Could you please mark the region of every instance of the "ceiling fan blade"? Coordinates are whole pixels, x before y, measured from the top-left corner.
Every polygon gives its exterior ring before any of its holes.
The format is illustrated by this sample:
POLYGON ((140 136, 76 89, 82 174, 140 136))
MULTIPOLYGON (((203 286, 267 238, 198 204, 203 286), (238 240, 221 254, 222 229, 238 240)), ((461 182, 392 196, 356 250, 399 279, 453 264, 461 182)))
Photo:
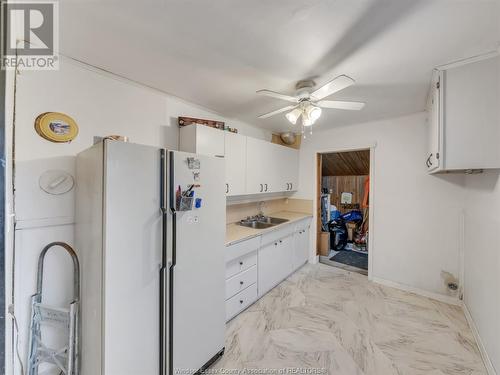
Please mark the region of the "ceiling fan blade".
POLYGON ((310 94, 317 100, 320 100, 348 87, 354 84, 355 82, 353 79, 345 75, 340 75, 327 83, 310 94))
POLYGON ((282 113, 293 109, 297 106, 293 105, 290 105, 273 111, 259 116, 258 118, 264 119, 280 113, 282 113))
POLYGON ((321 100, 321 101, 314 103, 320 107, 325 108, 337 109, 348 110, 361 110, 365 105, 366 104, 362 102, 346 101, 337 101, 321 100))
POLYGON ((258 90, 257 93, 258 94, 268 96, 287 101, 294 102, 294 103, 298 102, 298 98, 291 96, 275 92, 270 90, 264 90, 266 89, 262 90, 258 90))

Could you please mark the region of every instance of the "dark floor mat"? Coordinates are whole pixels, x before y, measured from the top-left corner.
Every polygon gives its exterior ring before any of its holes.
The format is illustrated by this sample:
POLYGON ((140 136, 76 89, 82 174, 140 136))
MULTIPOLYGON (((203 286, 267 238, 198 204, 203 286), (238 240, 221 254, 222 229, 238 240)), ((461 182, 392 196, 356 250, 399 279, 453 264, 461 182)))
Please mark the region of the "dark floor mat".
POLYGON ((331 260, 340 263, 359 268, 366 270, 368 269, 368 254, 361 253, 353 251, 348 250, 344 250, 329 259, 331 260))

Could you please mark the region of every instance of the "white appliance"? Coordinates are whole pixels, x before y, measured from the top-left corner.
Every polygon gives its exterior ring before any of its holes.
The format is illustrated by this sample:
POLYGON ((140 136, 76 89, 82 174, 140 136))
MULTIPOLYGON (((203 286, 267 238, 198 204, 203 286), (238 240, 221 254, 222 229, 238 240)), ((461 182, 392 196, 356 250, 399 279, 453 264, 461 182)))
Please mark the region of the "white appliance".
POLYGON ((165 150, 156 147, 106 140, 78 154, 76 165, 76 245, 81 263, 81 322, 81 375, 167 375, 179 372, 190 374, 206 368, 223 354, 225 323, 224 239, 225 227, 224 164, 223 159, 165 150), (176 196, 178 189, 201 200, 188 211, 177 211, 176 196))

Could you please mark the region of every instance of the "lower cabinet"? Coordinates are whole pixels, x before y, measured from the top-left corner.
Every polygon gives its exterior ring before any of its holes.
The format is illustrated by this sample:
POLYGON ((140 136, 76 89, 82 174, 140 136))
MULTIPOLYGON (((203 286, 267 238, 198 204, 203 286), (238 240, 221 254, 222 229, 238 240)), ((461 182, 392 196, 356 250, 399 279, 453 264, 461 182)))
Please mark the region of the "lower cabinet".
POLYGON ((292 271, 292 263, 291 252, 293 235, 288 235, 288 236, 274 241, 260 248, 258 255, 258 284, 259 296, 262 296, 288 276, 292 271))
POLYGON ((293 271, 299 268, 308 261, 309 255, 309 245, 310 235, 309 237, 310 221, 308 220, 298 224, 294 233, 293 238, 292 264, 293 271))
POLYGON ((311 219, 307 218, 298 222, 283 225, 275 230, 230 246, 226 247, 226 322, 233 318, 285 279, 292 273, 306 263, 309 257, 309 232, 311 219))
POLYGON ((257 284, 254 284, 235 295, 226 301, 226 322, 232 318, 252 304, 253 302, 257 300, 257 284))

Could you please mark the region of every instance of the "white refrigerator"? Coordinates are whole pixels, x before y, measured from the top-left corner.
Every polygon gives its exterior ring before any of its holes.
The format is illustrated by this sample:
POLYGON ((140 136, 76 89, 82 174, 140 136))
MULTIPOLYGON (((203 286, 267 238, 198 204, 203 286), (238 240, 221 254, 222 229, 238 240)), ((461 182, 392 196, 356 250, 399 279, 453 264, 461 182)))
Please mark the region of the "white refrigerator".
POLYGON ((109 140, 105 140, 78 154, 76 164, 77 188, 75 241, 81 264, 81 375, 168 375, 176 373, 190 374, 206 368, 224 353, 225 314, 224 247, 225 223, 224 164, 222 159, 166 150, 154 147, 109 140))

